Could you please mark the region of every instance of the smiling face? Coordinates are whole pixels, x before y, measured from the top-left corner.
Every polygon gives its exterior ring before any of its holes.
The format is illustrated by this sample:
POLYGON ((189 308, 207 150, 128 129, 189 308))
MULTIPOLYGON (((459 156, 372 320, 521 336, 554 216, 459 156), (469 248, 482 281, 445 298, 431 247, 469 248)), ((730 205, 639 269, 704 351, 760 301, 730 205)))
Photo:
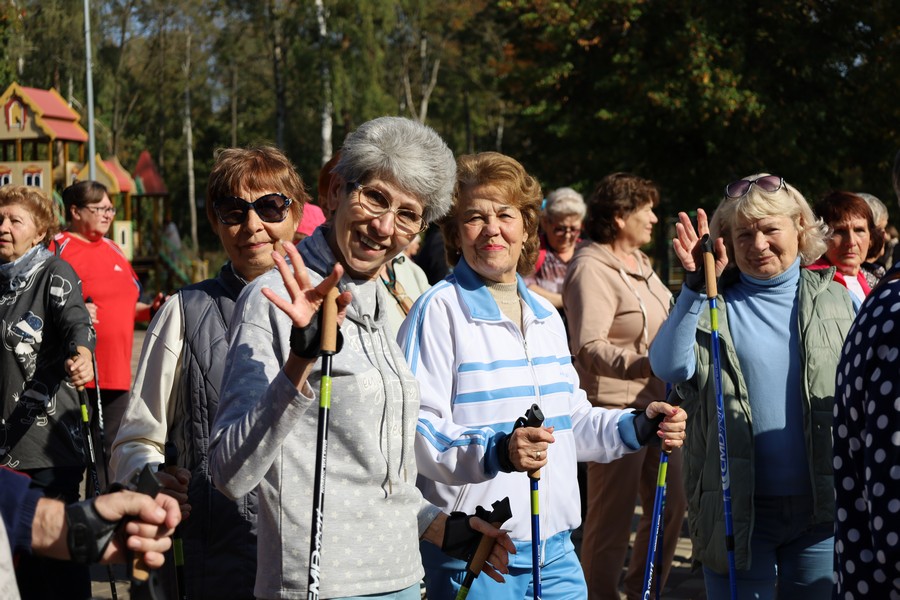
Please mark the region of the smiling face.
POLYGON ((624 217, 616 217, 616 222, 619 227, 618 237, 629 245, 635 247, 641 247, 652 241, 653 227, 659 220, 653 211, 653 203, 646 203, 624 217))
POLYGON ((799 255, 799 232, 792 219, 784 216, 771 216, 756 220, 738 219, 732 231, 734 258, 739 269, 746 275, 763 280, 770 279, 784 272, 792 265, 799 255))
MULTIPOLYGON (((227 225, 215 220, 212 224, 236 272, 246 279, 251 281, 271 269, 275 265, 272 255, 273 249, 284 255, 281 242, 290 243, 297 225, 296 213, 289 210, 287 216, 282 222, 270 223, 261 220, 255 210, 249 209, 242 224, 234 225, 227 225)), ((247 199, 254 199, 280 191, 269 189, 257 190, 239 189, 235 196, 247 199)))
POLYGON ((15 261, 41 242, 47 233, 39 231, 32 214, 27 208, 19 204, 8 204, 0 208, 0 263, 7 263, 15 261))
POLYGON ((846 275, 856 275, 865 259, 870 247, 870 233, 867 219, 860 217, 850 217, 833 225, 833 233, 828 242, 828 248, 825 255, 830 262, 837 267, 840 272, 846 275))
POLYGON ((457 230, 461 251, 468 265, 483 278, 490 281, 506 283, 515 282, 518 262, 524 244, 528 237, 524 230, 524 222, 520 210, 510 204, 500 189, 490 186, 474 186, 461 191, 456 210, 457 230))
POLYGON ((69 227, 71 231, 91 241, 97 241, 108 233, 114 219, 114 205, 105 193, 100 201, 80 207, 74 205, 70 207, 70 218, 69 227))
POLYGON ((375 280, 383 266, 405 249, 416 235, 400 233, 395 227, 395 210, 402 209, 412 211, 419 215, 424 214, 424 205, 420 199, 403 191, 391 182, 376 178, 363 182, 366 188, 376 190, 391 202, 393 210, 374 218, 362 208, 358 201, 359 188, 347 191, 348 186, 337 177, 329 196, 329 201, 334 212, 332 216, 333 224, 328 235, 328 241, 333 253, 341 262, 347 273, 354 279, 375 280))

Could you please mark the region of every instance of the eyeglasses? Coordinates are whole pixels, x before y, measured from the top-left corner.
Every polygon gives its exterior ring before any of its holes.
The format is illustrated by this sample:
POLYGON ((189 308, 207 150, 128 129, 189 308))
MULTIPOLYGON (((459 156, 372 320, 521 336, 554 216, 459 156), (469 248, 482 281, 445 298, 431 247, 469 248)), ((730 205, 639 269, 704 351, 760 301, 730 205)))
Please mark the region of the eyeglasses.
POLYGON ((239 197, 231 196, 218 199, 214 203, 214 210, 221 223, 228 225, 239 225, 245 222, 248 212, 252 208, 263 222, 272 223, 278 223, 284 221, 287 216, 289 208, 293 201, 282 193, 270 193, 258 198, 251 203, 239 197))
POLYGON ((566 235, 578 235, 582 231, 582 227, 578 226, 561 226, 555 227, 552 230, 554 234, 559 236, 566 235))
POLYGON ((784 184, 784 178, 776 175, 767 175, 752 180, 742 179, 728 184, 725 188, 725 197, 732 199, 740 198, 748 193, 753 185, 756 185, 766 192, 773 193, 783 188, 784 184))
POLYGON ((380 217, 389 213, 395 213, 394 227, 403 235, 415 235, 424 230, 426 226, 423 216, 412 210, 401 208, 394 209, 392 200, 382 192, 376 189, 354 182, 350 185, 357 193, 357 202, 361 209, 371 217, 380 217))
POLYGON ((80 207, 90 211, 96 215, 106 214, 111 215, 115 215, 117 211, 115 206, 102 207, 94 206, 86 206, 80 207))

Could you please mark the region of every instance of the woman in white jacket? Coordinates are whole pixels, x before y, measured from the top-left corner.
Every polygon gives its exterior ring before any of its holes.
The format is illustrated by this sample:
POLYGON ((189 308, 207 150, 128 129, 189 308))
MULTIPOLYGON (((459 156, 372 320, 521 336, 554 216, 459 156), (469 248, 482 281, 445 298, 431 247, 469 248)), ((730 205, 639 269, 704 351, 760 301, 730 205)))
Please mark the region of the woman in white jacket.
MULTIPOLYGON (((576 461, 612 461, 659 436, 670 449, 682 445, 686 420, 683 412, 663 402, 652 402, 640 417, 629 411, 593 408, 587 400, 573 368, 561 319, 550 303, 528 290, 520 275, 531 271, 538 248, 537 230, 541 198, 541 187, 513 158, 490 152, 459 157, 454 203, 442 226, 449 261, 455 264, 454 273, 419 298, 397 338, 421 387, 421 405, 415 445, 420 487, 424 497, 445 511, 471 512, 509 495, 513 517, 505 525, 518 549, 510 561, 506 585, 500 586, 480 577, 470 590, 479 597, 519 599, 533 595, 528 471, 541 469, 540 516, 543 598, 586 598, 584 578, 569 535, 580 523, 580 503, 576 477, 576 461), (512 429, 515 422, 535 402, 545 415, 544 427, 512 429), (664 417, 659 428, 650 420, 664 417)), ((421 545, 429 600, 453 599, 465 575, 464 563, 421 545)))

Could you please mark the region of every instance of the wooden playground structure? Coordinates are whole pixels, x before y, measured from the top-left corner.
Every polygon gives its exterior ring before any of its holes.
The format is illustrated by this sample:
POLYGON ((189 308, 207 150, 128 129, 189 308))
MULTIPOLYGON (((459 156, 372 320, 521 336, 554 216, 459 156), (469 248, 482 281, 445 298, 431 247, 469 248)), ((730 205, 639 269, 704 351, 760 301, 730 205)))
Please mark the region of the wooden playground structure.
MULTIPOLYGON (((46 90, 21 86, 14 82, 0 96, 5 127, 0 124, 0 186, 14 184, 40 187, 59 207, 60 222, 64 222, 60 191, 69 185, 89 178, 89 168, 85 159, 88 135, 79 122, 79 116, 54 89, 46 90)), ((169 291, 207 277, 205 263, 187 258, 173 235, 165 235, 166 227, 172 228, 172 199, 149 153, 145 151, 140 155, 132 175, 115 156, 104 159, 97 155, 95 179, 107 187, 111 199, 119 211, 110 234, 123 250, 144 283, 150 289, 169 291)))

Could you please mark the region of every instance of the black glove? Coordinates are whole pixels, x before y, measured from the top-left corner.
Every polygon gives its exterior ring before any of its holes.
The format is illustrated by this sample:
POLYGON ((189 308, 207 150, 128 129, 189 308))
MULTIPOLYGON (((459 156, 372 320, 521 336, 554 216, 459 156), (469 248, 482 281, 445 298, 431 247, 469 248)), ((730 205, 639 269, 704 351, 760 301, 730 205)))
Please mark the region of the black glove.
POLYGON ((472 529, 470 521, 473 516, 477 517, 489 523, 504 522, 512 517, 508 497, 496 502, 492 506, 493 510, 488 510, 480 506, 476 506, 475 515, 468 515, 460 511, 452 512, 446 521, 444 535, 440 549, 449 556, 468 562, 471 558, 484 534, 472 529))
POLYGON ((73 562, 80 564, 92 564, 99 561, 111 540, 120 521, 110 521, 101 516, 95 509, 96 498, 65 506, 65 518, 67 525, 67 545, 73 562))
POLYGON ((659 425, 665 417, 665 414, 660 414, 656 417, 652 419, 648 418, 645 411, 634 411, 635 416, 633 422, 636 438, 641 446, 659 446, 661 442, 660 438, 656 435, 659 425))
POLYGON ((709 234, 704 234, 700 241, 701 249, 700 261, 695 261, 696 269, 693 271, 685 271, 684 280, 685 286, 697 293, 706 294, 705 256, 704 258, 705 253, 712 252, 712 245, 709 234))
MULTIPOLYGON (((311 319, 308 325, 304 327, 292 326, 290 337, 290 346, 291 352, 299 358, 314 359, 321 355, 321 334, 320 323, 322 316, 322 312, 320 309, 317 318, 311 319)), ((336 337, 336 352, 340 352, 343 344, 343 336, 338 325, 336 337)))

